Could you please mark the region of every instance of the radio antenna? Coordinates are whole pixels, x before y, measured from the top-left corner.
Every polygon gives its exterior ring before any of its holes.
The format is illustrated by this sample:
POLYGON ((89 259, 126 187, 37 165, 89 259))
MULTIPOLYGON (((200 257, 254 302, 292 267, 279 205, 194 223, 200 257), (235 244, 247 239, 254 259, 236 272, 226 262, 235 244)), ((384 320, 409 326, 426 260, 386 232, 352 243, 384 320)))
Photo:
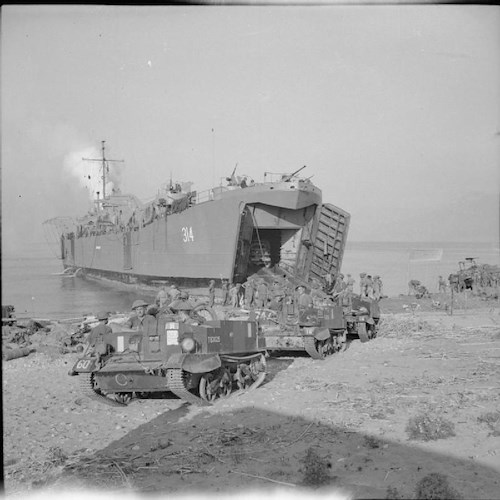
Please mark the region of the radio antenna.
POLYGON ((105 157, 105 140, 101 141, 102 158, 98 159, 82 158, 82 160, 87 161, 96 161, 102 163, 102 178, 101 176, 102 182, 102 200, 106 199, 106 173, 109 173, 109 167, 108 163, 112 162, 117 163, 124 162, 124 160, 110 160, 105 157))

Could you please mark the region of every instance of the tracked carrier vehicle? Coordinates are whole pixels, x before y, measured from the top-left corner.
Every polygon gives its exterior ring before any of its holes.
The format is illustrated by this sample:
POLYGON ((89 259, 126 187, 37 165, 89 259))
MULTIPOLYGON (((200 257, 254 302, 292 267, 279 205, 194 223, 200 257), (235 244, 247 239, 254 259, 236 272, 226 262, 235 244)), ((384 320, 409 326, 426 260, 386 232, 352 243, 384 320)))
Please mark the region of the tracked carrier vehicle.
POLYGON ((146 321, 143 331, 127 330, 116 331, 99 340, 78 360, 73 368, 73 374, 78 374, 83 392, 92 398, 111 405, 125 405, 135 396, 142 397, 149 394, 170 391, 187 402, 198 405, 209 404, 218 398, 229 396, 234 389, 253 389, 259 386, 265 378, 266 368, 264 349, 257 322, 253 321, 208 320, 200 324, 180 321, 177 315, 161 314, 157 320, 146 321))
POLYGON ((268 315, 262 326, 266 349, 271 352, 292 351, 306 351, 313 359, 322 359, 335 353, 345 349, 350 341, 355 338, 359 338, 362 342, 366 342, 375 337, 380 316, 380 310, 376 301, 354 297, 352 301, 352 307, 343 307, 339 305, 324 305, 301 309, 291 301, 285 303, 281 312, 268 315))

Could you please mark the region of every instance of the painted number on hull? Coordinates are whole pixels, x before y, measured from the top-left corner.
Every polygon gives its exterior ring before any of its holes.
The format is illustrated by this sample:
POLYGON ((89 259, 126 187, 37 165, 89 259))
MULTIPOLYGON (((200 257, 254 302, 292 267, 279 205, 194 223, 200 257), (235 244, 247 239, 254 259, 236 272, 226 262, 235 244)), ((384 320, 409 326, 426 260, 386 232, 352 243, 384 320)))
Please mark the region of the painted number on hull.
POLYGON ((183 242, 187 242, 194 241, 194 237, 192 227, 182 227, 183 238, 183 242))

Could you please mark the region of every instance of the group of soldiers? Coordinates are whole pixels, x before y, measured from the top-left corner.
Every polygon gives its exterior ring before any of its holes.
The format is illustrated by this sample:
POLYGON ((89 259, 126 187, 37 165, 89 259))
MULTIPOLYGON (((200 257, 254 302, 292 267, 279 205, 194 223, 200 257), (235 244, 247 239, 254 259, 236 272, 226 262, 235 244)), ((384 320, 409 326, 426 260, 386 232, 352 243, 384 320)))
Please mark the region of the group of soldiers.
MULTIPOLYGON (((345 302, 349 300, 355 292, 354 291, 355 279, 349 274, 345 275, 340 273, 336 279, 327 276, 325 277, 326 291, 335 299, 341 302, 345 302)), ((359 294, 361 298, 367 298, 378 301, 383 297, 383 284, 380 275, 374 275, 373 277, 365 272, 361 272, 360 275, 359 294)))
MULTIPOLYGON (((301 306, 312 306, 315 289, 308 294, 305 287, 301 285, 295 287, 285 280, 278 277, 269 285, 263 278, 255 277, 249 277, 243 284, 237 283, 232 284, 226 279, 221 280, 222 299, 221 304, 232 308, 245 307, 267 308, 280 311, 286 300, 294 300, 301 306)), ((346 278, 341 272, 337 277, 330 275, 330 280, 326 280, 322 290, 327 293, 333 302, 346 305, 351 302, 354 291, 355 280, 348 273, 346 278)), ((372 276, 361 272, 360 277, 360 297, 379 301, 383 296, 383 284, 379 275, 372 276)), ((215 280, 211 280, 208 288, 209 296, 209 306, 213 306, 215 302, 215 280)))
POLYGON ((289 290, 279 279, 275 279, 272 286, 268 286, 265 280, 261 278, 254 278, 250 277, 242 284, 238 283, 230 284, 227 279, 222 279, 222 306, 229 305, 234 308, 241 307, 251 308, 249 307, 263 308, 280 309, 282 303, 289 290))
MULTIPOLYGON (((171 309, 177 312, 181 321, 186 321, 189 319, 187 314, 179 304, 183 302, 189 301, 189 294, 180 290, 174 284, 168 290, 162 286, 155 300, 155 304, 151 304, 141 299, 135 300, 131 306, 132 313, 122 325, 124 328, 139 331, 146 331, 153 330, 157 320, 155 315, 159 314, 164 310, 171 309)), ((112 331, 111 327, 108 325, 109 317, 109 313, 105 312, 99 312, 96 316, 98 323, 91 331, 86 340, 87 344, 98 350, 102 346, 106 346, 105 340, 112 331)), ((98 354, 106 354, 106 352, 101 352, 98 354)))

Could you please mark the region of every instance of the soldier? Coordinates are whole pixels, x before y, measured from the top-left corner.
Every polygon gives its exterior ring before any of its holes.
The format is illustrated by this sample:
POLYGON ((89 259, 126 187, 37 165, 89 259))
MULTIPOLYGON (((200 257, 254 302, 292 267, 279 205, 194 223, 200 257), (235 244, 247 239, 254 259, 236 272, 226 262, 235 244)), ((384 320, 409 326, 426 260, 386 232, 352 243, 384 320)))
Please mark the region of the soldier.
POLYGON ((229 283, 227 279, 221 279, 222 285, 221 283, 222 293, 222 304, 223 306, 227 305, 228 297, 229 283))
POLYGON ((268 293, 268 288, 266 282, 262 279, 261 279, 257 287, 256 294, 256 300, 255 298, 256 307, 262 308, 263 307, 267 307, 268 293))
POLYGON ((416 295, 418 288, 421 284, 422 283, 418 280, 411 279, 408 283, 409 288, 408 295, 416 295))
POLYGON ((209 307, 213 307, 215 302, 215 280, 211 279, 213 280, 210 280, 208 289, 209 295, 209 307))
POLYGON ((169 295, 166 289, 166 285, 162 285, 156 297, 155 303, 161 308, 166 305, 169 301, 169 295))
POLYGON ((373 280, 371 275, 367 275, 366 277, 365 286, 365 294, 367 298, 373 299, 374 298, 373 293, 373 280))
POLYGON ((351 294, 354 293, 354 287, 355 281, 351 276, 350 274, 347 274, 347 281, 346 285, 349 290, 351 294))
POLYGON ((179 296, 181 292, 175 284, 172 284, 169 289, 168 294, 170 298, 170 302, 172 302, 176 300, 179 296))
POLYGON ((88 336, 86 340, 88 347, 94 347, 98 344, 104 346, 103 352, 100 352, 101 355, 106 353, 106 342, 109 335, 112 334, 112 329, 108 324, 108 320, 109 316, 107 312, 99 312, 96 316, 99 322, 91 331, 88 336))
POLYGON ((273 285, 271 292, 271 300, 268 308, 278 311, 282 311, 283 307, 283 302, 286 294, 285 291, 278 280, 274 280, 273 285))
POLYGON ((360 296, 362 297, 366 297, 366 276, 367 276, 365 272, 361 272, 359 276, 360 276, 360 296))
POLYGON ((334 299, 339 297, 339 296, 346 286, 343 280, 344 276, 341 272, 336 279, 335 284, 332 291, 332 295, 334 299))
POLYGON ((378 301, 381 299, 382 293, 381 289, 382 285, 382 283, 379 276, 375 275, 373 278, 373 296, 374 300, 378 301))
POLYGON ((333 283, 333 277, 331 272, 329 270, 324 276, 325 286, 325 290, 328 294, 329 293, 332 287, 333 283))
POLYGON ((313 305, 313 301, 310 295, 306 294, 305 291, 305 287, 301 285, 300 284, 297 288, 298 294, 297 298, 297 302, 299 309, 303 309, 312 307, 313 305))
POLYGON ((151 322, 156 320, 152 315, 146 314, 146 310, 148 305, 144 300, 135 300, 132 306, 132 310, 135 314, 130 317, 123 325, 127 328, 137 330, 141 330, 145 329, 146 325, 151 322))
POLYGON ((438 278, 438 289, 439 293, 446 293, 446 282, 442 276, 440 275, 438 278))
POLYGON ((254 286, 254 282, 252 278, 248 278, 246 282, 243 284, 244 292, 244 301, 245 307, 249 308, 253 305, 255 289, 254 286))
POLYGON ((239 304, 239 293, 241 285, 237 283, 230 288, 229 292, 229 296, 231 301, 231 305, 233 308, 237 308, 239 304))

